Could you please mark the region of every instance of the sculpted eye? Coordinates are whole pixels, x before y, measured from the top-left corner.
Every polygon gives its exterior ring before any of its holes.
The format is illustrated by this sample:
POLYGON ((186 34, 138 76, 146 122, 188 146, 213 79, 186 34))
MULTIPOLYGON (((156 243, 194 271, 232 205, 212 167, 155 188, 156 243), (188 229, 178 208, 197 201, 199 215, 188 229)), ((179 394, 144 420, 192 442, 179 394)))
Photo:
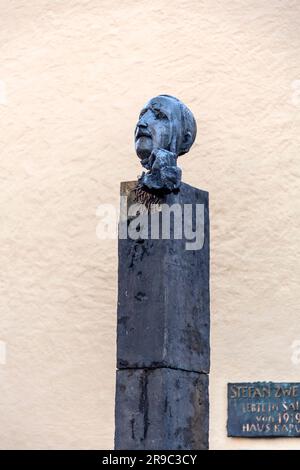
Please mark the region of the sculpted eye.
POLYGON ((147 111, 147 109, 143 109, 140 114, 139 116, 139 120, 147 111))
POLYGON ((164 119, 168 117, 160 110, 155 110, 155 114, 156 118, 160 119, 164 119))

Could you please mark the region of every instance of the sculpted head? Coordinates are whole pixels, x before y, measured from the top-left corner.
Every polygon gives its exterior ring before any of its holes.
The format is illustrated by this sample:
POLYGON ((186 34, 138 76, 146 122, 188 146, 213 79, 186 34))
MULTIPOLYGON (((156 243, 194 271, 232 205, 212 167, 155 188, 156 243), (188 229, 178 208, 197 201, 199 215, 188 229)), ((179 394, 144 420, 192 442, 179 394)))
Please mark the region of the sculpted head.
POLYGON ((195 139, 197 130, 195 120, 191 111, 179 100, 173 96, 165 95, 159 95, 148 102, 141 111, 135 131, 135 146, 138 157, 142 160, 142 164, 146 165, 153 150, 160 149, 168 150, 178 156, 187 153, 190 149, 195 139))

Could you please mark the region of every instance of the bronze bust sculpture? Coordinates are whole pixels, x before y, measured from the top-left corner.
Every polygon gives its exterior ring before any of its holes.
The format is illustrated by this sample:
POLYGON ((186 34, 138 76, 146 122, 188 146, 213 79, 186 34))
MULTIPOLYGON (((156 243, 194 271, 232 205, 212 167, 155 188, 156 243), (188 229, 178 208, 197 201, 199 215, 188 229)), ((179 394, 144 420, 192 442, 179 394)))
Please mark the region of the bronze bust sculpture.
POLYGON ((135 149, 143 167, 149 170, 146 174, 144 171, 139 179, 139 184, 151 190, 157 191, 170 192, 179 189, 181 181, 181 170, 177 165, 177 158, 189 151, 195 139, 197 130, 196 122, 192 113, 185 104, 173 96, 165 95, 159 95, 148 102, 141 111, 135 131, 135 149))

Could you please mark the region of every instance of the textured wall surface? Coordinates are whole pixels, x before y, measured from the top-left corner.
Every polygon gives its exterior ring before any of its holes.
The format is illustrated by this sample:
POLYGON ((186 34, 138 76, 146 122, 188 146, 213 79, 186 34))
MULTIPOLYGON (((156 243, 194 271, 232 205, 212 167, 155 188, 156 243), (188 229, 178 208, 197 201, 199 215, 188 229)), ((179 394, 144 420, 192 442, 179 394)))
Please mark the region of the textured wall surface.
POLYGON ((1 189, 0 272, 0 391, 0 448, 108 448, 113 446, 115 357, 117 240, 98 240, 96 208, 101 203, 118 204, 120 180, 133 180, 141 170, 133 148, 133 130, 139 110, 147 99, 159 93, 168 93, 179 97, 193 110, 198 122, 198 138, 190 153, 179 160, 185 182, 210 192, 211 238, 211 282, 212 346, 210 448, 300 448, 299 439, 247 440, 226 438, 226 385, 228 381, 284 380, 299 381, 300 363, 292 348, 300 338, 299 250, 300 208, 299 168, 300 120, 300 3, 293 0, 171 0, 125 0, 121 2, 114 0, 0 0, 0 142, 1 148, 0 171, 1 189))

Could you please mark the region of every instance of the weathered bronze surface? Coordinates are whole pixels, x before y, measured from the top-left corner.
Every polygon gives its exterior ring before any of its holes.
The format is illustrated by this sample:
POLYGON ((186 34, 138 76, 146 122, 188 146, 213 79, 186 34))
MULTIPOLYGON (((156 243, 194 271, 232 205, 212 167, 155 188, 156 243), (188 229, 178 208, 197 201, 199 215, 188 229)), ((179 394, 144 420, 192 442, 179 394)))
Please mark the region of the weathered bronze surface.
POLYGON ((173 96, 165 95, 159 95, 148 102, 141 111, 135 131, 135 144, 136 152, 141 161, 142 166, 148 170, 148 173, 143 172, 139 180, 141 185, 146 187, 150 190, 168 192, 176 191, 180 187, 181 181, 181 169, 177 167, 177 158, 189 151, 195 139, 197 130, 196 122, 192 113, 185 104, 173 96))

